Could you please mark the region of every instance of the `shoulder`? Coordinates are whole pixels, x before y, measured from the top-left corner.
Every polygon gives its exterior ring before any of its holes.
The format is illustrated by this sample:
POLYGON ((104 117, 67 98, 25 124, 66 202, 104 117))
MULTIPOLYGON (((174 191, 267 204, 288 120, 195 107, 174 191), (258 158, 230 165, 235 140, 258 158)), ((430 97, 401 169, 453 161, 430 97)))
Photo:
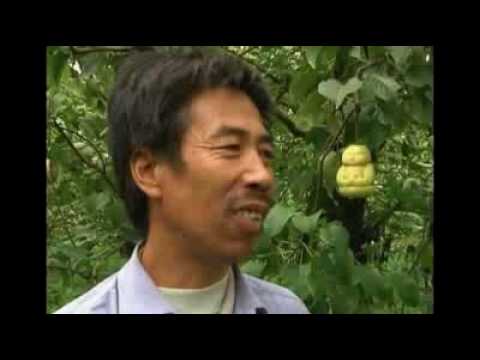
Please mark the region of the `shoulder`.
POLYGON ((116 289, 115 287, 117 272, 102 281, 94 287, 82 295, 65 305, 53 314, 109 314, 114 312, 116 308, 116 289))
POLYGON ((248 285, 255 294, 260 298, 263 303, 268 306, 271 313, 298 314, 309 314, 309 311, 301 299, 289 289, 281 286, 255 277, 244 273, 241 273, 248 285))

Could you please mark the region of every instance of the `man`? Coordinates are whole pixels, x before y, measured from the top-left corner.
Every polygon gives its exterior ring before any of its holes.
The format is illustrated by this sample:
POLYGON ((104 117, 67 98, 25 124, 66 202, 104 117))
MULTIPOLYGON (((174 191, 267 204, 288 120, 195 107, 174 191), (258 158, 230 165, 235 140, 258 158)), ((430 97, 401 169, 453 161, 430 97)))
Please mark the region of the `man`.
POLYGON ((162 54, 146 52, 130 56, 122 66, 109 103, 110 148, 120 192, 131 220, 145 240, 136 246, 130 259, 122 269, 61 309, 56 313, 145 313, 206 314, 309 313, 302 301, 289 290, 242 273, 236 264, 251 252, 256 238, 260 235, 263 221, 271 205, 274 180, 271 166, 272 140, 267 130, 271 100, 259 76, 239 61, 231 57, 206 54, 198 51, 187 54, 162 54))

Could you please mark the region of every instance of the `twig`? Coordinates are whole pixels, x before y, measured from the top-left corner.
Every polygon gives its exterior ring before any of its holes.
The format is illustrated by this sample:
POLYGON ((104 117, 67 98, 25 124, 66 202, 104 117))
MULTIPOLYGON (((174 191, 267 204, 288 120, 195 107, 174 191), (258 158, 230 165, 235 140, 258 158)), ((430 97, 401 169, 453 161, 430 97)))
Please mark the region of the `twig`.
POLYGON ((410 274, 413 270, 414 270, 418 263, 423 252, 430 241, 430 237, 428 236, 430 223, 428 219, 425 219, 424 224, 424 232, 422 242, 417 253, 417 255, 409 271, 410 274))
POLYGON ((76 271, 70 268, 56 265, 48 265, 47 268, 47 270, 54 270, 65 271, 71 273, 76 274, 87 280, 90 280, 91 278, 91 277, 85 274, 80 272, 81 271, 76 271))
POLYGON ((95 260, 100 258, 104 258, 105 259, 113 255, 119 251, 124 245, 124 244, 119 245, 121 246, 117 246, 113 249, 108 249, 103 253, 101 253, 93 257, 95 260))
MULTIPOLYGON (((347 118, 343 120, 342 125, 334 136, 330 138, 331 140, 326 142, 320 153, 321 155, 317 164, 319 173, 318 179, 316 179, 315 197, 314 202, 313 211, 317 211, 319 197, 320 189, 323 183, 323 167, 324 161, 328 153, 328 152, 337 141, 340 136, 345 128, 350 118, 356 109, 355 107, 347 117, 347 118)), ((343 119, 343 111, 341 112, 342 116, 343 119)))
POLYGON ((372 226, 372 228, 376 228, 381 224, 387 221, 391 216, 399 207, 401 203, 399 202, 401 201, 397 201, 391 208, 384 212, 383 216, 375 222, 372 226))
POLYGON ((93 141, 92 143, 89 139, 73 130, 66 128, 62 127, 61 125, 57 123, 57 126, 61 127, 64 131, 67 131, 75 135, 81 139, 87 142, 94 150, 97 154, 102 163, 103 173, 107 174, 106 173, 106 165, 104 161, 103 157, 97 147, 93 145, 93 141))
POLYGON ((239 54, 239 56, 243 56, 242 57, 244 56, 256 48, 255 46, 249 46, 251 47, 247 47, 247 49, 239 54))
POLYGON ((368 46, 362 46, 362 47, 364 50, 367 61, 369 59, 369 55, 368 46))
POLYGON ((357 78, 361 79, 362 76, 364 71, 369 68, 380 64, 382 62, 379 60, 376 60, 369 62, 366 64, 361 66, 356 70, 355 75, 357 78))
POLYGON ((78 150, 73 144, 70 139, 63 130, 61 126, 54 120, 52 120, 53 123, 55 127, 61 134, 65 139, 70 148, 71 148, 80 160, 88 167, 96 171, 102 175, 105 180, 109 185, 116 195, 119 196, 119 195, 114 185, 110 179, 109 179, 107 174, 100 169, 98 167, 91 163, 82 156, 78 150))
MULTIPOLYGON (((299 241, 303 246, 310 257, 311 259, 313 256, 313 254, 311 250, 308 246, 302 239, 303 238, 299 237, 299 241)), ((301 252, 302 258, 303 261, 303 252, 301 252)))

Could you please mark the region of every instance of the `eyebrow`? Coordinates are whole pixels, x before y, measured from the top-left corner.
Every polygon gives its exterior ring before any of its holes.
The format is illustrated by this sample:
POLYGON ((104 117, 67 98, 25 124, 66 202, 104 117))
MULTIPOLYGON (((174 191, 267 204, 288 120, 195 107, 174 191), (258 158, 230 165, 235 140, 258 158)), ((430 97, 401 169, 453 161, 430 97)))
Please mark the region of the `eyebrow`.
MULTIPOLYGON (((225 126, 221 126, 218 130, 211 135, 211 139, 216 139, 228 136, 236 136, 242 138, 248 138, 249 132, 242 128, 237 127, 225 126)), ((259 141, 261 143, 266 143, 273 146, 273 139, 271 135, 267 133, 265 133, 260 136, 259 141)))

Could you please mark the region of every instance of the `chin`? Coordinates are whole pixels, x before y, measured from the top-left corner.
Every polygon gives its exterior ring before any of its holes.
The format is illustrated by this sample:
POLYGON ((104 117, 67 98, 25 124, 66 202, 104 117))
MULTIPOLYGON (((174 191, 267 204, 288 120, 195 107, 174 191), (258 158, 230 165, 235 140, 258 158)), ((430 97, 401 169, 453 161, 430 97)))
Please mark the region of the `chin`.
POLYGON ((237 242, 233 244, 229 244, 230 246, 223 251, 223 257, 228 260, 229 263, 238 263, 243 259, 251 255, 253 251, 253 242, 241 241, 243 242, 237 242))

